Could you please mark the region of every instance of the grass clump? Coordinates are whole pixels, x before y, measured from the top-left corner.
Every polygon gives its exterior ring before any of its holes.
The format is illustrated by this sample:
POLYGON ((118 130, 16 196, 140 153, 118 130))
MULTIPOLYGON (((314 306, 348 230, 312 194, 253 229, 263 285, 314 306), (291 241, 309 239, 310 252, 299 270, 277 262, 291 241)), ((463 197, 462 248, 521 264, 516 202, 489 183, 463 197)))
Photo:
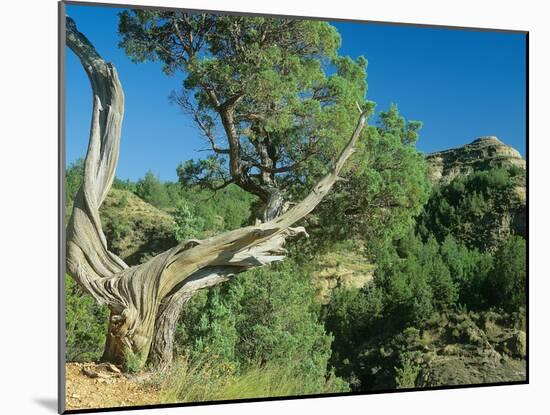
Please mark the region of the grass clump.
POLYGON ((302 395, 320 393, 345 392, 349 390, 346 383, 331 374, 326 380, 324 387, 320 390, 314 392, 306 387, 307 383, 290 368, 268 363, 263 365, 255 364, 239 371, 234 364, 224 361, 209 360, 205 357, 193 360, 183 357, 178 359, 170 371, 159 378, 163 392, 162 401, 166 403, 225 400, 302 395))

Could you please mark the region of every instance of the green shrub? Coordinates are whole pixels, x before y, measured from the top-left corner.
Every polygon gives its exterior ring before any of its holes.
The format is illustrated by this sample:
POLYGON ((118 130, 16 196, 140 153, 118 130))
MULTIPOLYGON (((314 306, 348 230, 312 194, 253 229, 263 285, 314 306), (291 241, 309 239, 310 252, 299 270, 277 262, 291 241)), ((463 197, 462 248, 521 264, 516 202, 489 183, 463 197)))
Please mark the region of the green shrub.
POLYGON ((189 203, 183 199, 178 202, 174 215, 174 219, 176 224, 175 229, 175 236, 178 242, 188 239, 199 237, 203 231, 204 227, 204 219, 196 215, 189 203))
POLYGON ((490 272, 487 281, 487 297, 492 305, 500 307, 509 312, 517 311, 526 306, 526 288, 527 284, 526 263, 526 243, 524 239, 518 236, 514 236, 506 241, 499 247, 494 256, 494 266, 490 272))
POLYGON ((452 278, 458 289, 458 303, 470 309, 479 309, 487 306, 487 301, 484 291, 487 281, 488 275, 493 266, 493 255, 489 252, 481 253, 476 249, 469 249, 464 245, 457 242, 455 238, 450 235, 445 238, 441 246, 440 250, 443 261, 447 264, 452 278))
POLYGON ((107 330, 108 320, 108 310, 106 306, 99 305, 89 294, 85 293, 79 285, 68 275, 66 275, 66 305, 65 309, 66 317, 66 361, 84 361, 97 360, 100 358, 104 348, 107 330))
POLYGON ((407 352, 400 355, 400 366, 395 367, 395 382, 396 388, 402 389, 405 388, 414 388, 416 385, 416 381, 421 369, 418 361, 420 357, 420 353, 416 352, 407 352))
POLYGON ((130 373, 137 373, 143 366, 143 356, 139 354, 130 351, 126 354, 124 364, 124 370, 130 373))
POLYGON ((355 347, 363 341, 365 335, 376 321, 382 316, 383 308, 383 300, 382 291, 371 284, 362 289, 346 288, 336 288, 332 293, 330 301, 323 309, 323 315, 327 332, 334 336, 334 340, 332 346, 331 362, 341 368, 340 363, 347 359, 348 360, 355 358, 355 347))
POLYGON ((133 231, 132 226, 126 218, 110 217, 108 221, 105 222, 104 227, 104 232, 107 238, 108 238, 109 248, 111 251, 118 255, 120 254, 126 245, 125 239, 130 236, 131 232, 133 231))
POLYGON ((189 349, 190 356, 194 358, 207 354, 212 358, 233 364, 240 371, 256 365, 272 365, 280 369, 288 370, 298 377, 305 390, 318 391, 324 383, 327 375, 327 363, 330 356, 332 337, 326 334, 324 327, 320 320, 320 308, 315 299, 315 291, 311 284, 310 276, 299 269, 290 261, 268 267, 255 269, 237 276, 230 281, 212 289, 204 296, 198 296, 190 301, 184 312, 184 317, 180 323, 178 338, 180 350, 189 349))

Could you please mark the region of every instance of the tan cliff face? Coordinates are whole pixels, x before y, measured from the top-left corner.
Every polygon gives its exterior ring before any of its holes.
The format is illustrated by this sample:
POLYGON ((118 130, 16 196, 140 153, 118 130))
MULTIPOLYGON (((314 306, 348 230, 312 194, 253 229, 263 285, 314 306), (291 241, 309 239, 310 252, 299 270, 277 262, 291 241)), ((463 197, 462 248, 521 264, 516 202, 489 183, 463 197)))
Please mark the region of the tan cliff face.
POLYGON ((516 166, 525 169, 527 164, 518 151, 500 141, 497 137, 491 136, 487 136, 479 138, 464 146, 433 153, 426 155, 429 177, 433 184, 446 184, 452 181, 456 176, 466 176, 475 171, 484 171, 496 168, 511 166, 516 166))
POLYGON ((314 267, 314 283, 317 293, 317 298, 321 304, 326 304, 330 302, 331 295, 333 290, 340 287, 347 289, 354 288, 358 289, 363 287, 369 283, 373 278, 376 266, 368 261, 360 252, 360 248, 357 251, 353 250, 347 251, 339 250, 319 256, 313 263, 314 267))

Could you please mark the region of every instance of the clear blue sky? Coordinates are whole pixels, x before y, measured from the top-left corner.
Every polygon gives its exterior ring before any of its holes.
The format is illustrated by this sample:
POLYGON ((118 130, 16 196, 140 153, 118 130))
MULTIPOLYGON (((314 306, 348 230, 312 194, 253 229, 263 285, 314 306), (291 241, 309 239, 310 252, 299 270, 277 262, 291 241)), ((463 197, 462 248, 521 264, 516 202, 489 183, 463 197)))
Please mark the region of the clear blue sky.
MULTIPOLYGON (((525 87, 525 34, 471 31, 374 24, 336 22, 336 26, 342 37, 341 54, 355 57, 363 54, 368 60, 368 99, 377 102, 377 110, 384 110, 395 102, 406 119, 423 121, 418 148, 425 153, 463 145, 480 136, 495 135, 525 155, 526 142, 525 129, 526 118, 525 87)), ((103 58, 115 64, 125 92, 126 103, 117 176, 123 179, 139 179, 150 169, 163 180, 176 180, 176 167, 179 161, 205 155, 196 151, 206 147, 190 119, 168 101, 169 92, 180 87, 184 74, 168 77, 161 72, 161 65, 157 63, 133 64, 118 47, 117 14, 123 9, 69 5, 66 13, 76 21, 79 30, 89 38, 103 58)), ((91 115, 91 91, 87 77, 76 57, 67 48, 67 164, 85 155, 91 115)))

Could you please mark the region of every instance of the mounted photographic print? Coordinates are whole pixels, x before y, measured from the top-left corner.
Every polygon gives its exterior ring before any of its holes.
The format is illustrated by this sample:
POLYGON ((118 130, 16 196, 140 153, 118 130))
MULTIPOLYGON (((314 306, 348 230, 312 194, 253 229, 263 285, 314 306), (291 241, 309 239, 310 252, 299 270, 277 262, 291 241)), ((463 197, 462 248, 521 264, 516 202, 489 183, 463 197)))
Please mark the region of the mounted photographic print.
POLYGON ((66 1, 60 4, 60 350, 59 411, 71 412, 364 394, 397 391, 528 383, 527 302, 527 74, 528 32, 160 8, 66 1))

